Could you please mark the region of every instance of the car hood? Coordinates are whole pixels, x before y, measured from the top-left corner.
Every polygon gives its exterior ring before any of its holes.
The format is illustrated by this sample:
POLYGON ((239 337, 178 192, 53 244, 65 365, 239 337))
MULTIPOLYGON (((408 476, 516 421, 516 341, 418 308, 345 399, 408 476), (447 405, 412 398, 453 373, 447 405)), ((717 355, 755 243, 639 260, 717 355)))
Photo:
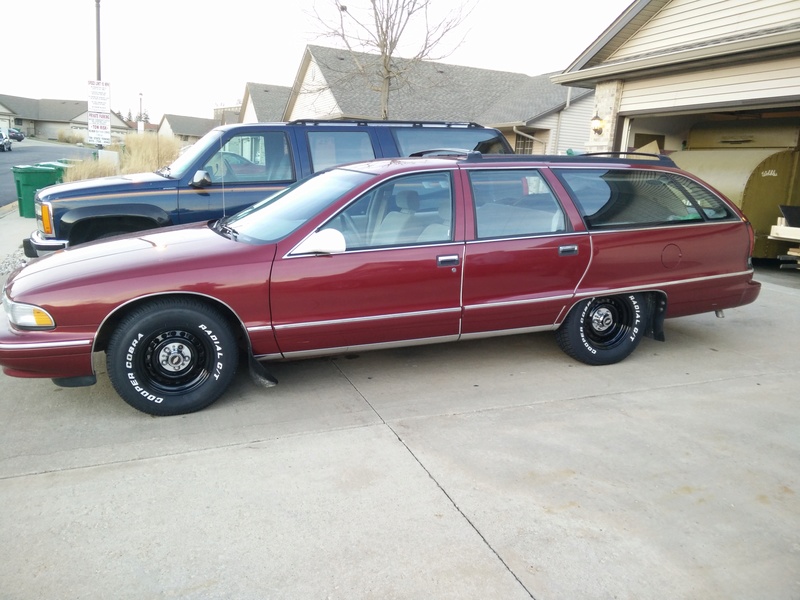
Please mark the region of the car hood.
MULTIPOLYGON (((101 296, 106 300, 121 299, 170 290, 193 289, 203 285, 213 287, 231 280, 242 265, 254 263, 270 263, 275 253, 275 245, 254 245, 234 241, 217 233, 206 223, 193 223, 123 236, 76 246, 34 260, 10 277, 7 286, 10 297, 21 302, 60 301, 67 296, 75 299, 96 300, 101 296)), ((268 280, 269 264, 259 271, 264 280, 268 280)))
POLYGON ((163 188, 167 178, 155 173, 136 173, 138 174, 118 175, 72 182, 56 184, 45 188, 39 192, 39 197, 43 200, 50 200, 67 197, 81 196, 85 194, 112 193, 123 191, 129 191, 133 188, 145 190, 151 187, 163 188))

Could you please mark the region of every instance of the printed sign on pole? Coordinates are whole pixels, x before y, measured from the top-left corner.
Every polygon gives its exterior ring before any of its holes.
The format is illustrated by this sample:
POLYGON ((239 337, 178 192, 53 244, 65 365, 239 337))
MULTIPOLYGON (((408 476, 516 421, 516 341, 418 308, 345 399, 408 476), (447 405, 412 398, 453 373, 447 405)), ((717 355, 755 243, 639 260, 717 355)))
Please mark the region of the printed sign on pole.
POLYGON ((87 142, 91 144, 100 145, 110 145, 111 141, 110 96, 110 85, 108 82, 96 81, 89 81, 88 119, 87 123, 88 129, 87 142))

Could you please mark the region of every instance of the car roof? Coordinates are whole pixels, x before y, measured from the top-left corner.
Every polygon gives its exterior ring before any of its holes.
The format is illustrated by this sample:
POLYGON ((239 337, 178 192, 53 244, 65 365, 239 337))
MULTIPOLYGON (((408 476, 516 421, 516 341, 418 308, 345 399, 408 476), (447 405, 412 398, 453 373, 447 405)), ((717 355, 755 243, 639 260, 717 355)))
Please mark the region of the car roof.
POLYGON ((303 127, 312 128, 316 126, 325 126, 345 129, 353 127, 397 127, 410 128, 414 127, 431 128, 476 129, 490 129, 482 125, 472 122, 436 121, 373 120, 367 119, 339 120, 312 119, 301 119, 293 121, 282 122, 238 123, 216 126, 214 130, 225 131, 232 129, 259 129, 275 127, 303 127))
POLYGON ((467 168, 568 166, 616 167, 616 168, 629 166, 657 168, 663 167, 677 168, 676 164, 666 156, 635 153, 603 153, 568 156, 554 155, 483 154, 473 151, 441 150, 434 150, 410 157, 384 158, 338 166, 334 168, 354 170, 376 174, 389 174, 410 171, 460 167, 467 168), (449 154, 434 154, 447 151, 449 154))

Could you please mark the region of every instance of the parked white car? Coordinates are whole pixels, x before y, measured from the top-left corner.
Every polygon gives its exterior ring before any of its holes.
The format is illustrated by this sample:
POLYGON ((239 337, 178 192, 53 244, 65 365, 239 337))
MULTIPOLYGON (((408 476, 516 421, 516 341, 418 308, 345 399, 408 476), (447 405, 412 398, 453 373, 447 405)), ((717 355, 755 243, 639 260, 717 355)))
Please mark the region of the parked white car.
POLYGON ((10 137, 6 134, 0 131, 0 151, 12 151, 12 141, 10 137))

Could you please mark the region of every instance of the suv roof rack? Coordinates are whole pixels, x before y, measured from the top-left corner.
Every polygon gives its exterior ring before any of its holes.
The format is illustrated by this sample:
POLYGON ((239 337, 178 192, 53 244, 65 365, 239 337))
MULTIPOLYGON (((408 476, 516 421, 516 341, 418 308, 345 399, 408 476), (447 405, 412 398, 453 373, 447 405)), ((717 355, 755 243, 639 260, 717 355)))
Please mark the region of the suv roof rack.
MULTIPOLYGON (((477 154, 479 159, 481 155, 480 151, 454 148, 436 148, 434 149, 430 149, 418 151, 410 154, 409 157, 440 156, 459 156, 457 157, 466 156, 468 160, 473 154, 477 154)), ((503 156, 512 156, 514 155, 507 154, 503 156)))
POLYGON ((641 152, 631 151, 608 151, 606 152, 595 152, 583 154, 577 156, 606 156, 620 158, 627 156, 642 157, 640 158, 636 158, 633 160, 655 160, 659 162, 666 163, 674 165, 674 162, 666 155, 641 152))
POLYGON ((498 154, 491 154, 485 155, 477 151, 470 151, 466 157, 466 161, 482 161, 486 160, 516 162, 538 161, 559 163, 578 162, 586 160, 593 162, 600 162, 626 164, 632 163, 637 164, 652 164, 656 163, 664 166, 677 167, 674 161, 665 155, 634 152, 602 152, 571 155, 498 154), (624 156, 632 156, 635 158, 624 158, 624 156))
POLYGON ((346 124, 363 126, 367 125, 372 126, 394 126, 417 127, 446 127, 475 128, 484 129, 485 127, 477 123, 471 122, 433 121, 380 120, 367 119, 298 119, 290 122, 291 125, 307 125, 311 126, 315 125, 346 124))

